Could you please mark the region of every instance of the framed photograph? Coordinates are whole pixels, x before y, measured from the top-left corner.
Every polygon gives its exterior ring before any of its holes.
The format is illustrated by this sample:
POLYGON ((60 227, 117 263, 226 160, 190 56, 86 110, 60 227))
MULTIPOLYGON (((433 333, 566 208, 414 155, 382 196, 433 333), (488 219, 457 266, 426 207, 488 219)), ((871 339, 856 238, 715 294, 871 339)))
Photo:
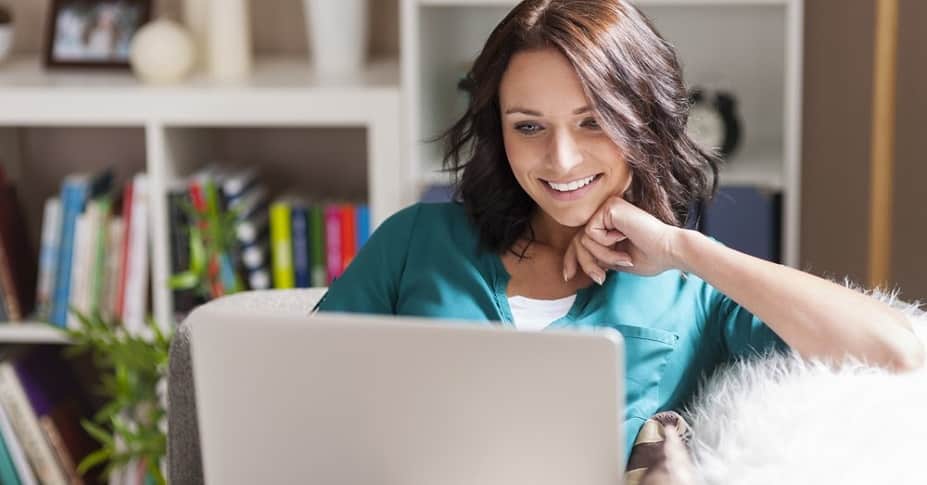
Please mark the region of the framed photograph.
POLYGON ((151 0, 52 0, 50 8, 46 46, 46 65, 50 67, 84 67, 129 68, 129 49, 132 38, 140 27, 149 21, 151 13, 151 0))

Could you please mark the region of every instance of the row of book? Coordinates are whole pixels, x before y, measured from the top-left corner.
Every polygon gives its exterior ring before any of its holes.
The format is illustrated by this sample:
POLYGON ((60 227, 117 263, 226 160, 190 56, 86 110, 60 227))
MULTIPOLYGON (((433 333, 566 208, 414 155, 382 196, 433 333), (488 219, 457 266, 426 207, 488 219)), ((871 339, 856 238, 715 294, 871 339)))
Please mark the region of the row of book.
POLYGON ((17 358, 0 362, 0 483, 5 485, 64 484, 78 485, 95 481, 98 470, 83 477, 77 473, 77 464, 98 446, 80 426, 80 417, 88 415, 91 404, 83 398, 69 362, 60 361, 60 350, 53 347, 44 347, 17 358))
POLYGON ((327 285, 341 274, 368 238, 370 225, 370 215, 366 205, 331 201, 311 203, 301 196, 274 196, 254 169, 227 171, 208 167, 168 189, 167 202, 169 218, 172 272, 179 275, 193 267, 191 230, 199 228, 199 234, 216 239, 224 236, 220 233, 230 228, 231 236, 223 240, 222 251, 207 261, 208 295, 194 289, 179 289, 174 291, 174 308, 178 319, 206 299, 245 289, 251 290, 301 288, 327 285), (231 227, 211 228, 216 220, 231 227))
POLYGON ((45 202, 42 222, 36 295, 36 317, 62 327, 73 327, 78 324, 77 312, 87 315, 98 314, 108 321, 119 321, 133 332, 143 332, 149 301, 149 210, 148 179, 145 174, 137 174, 120 187, 116 187, 111 171, 98 173, 69 175, 62 182, 60 196, 50 198, 45 202))
POLYGON ((30 315, 34 307, 36 273, 33 247, 26 236, 23 210, 16 187, 5 175, 0 166, 0 322, 9 321, 20 321, 30 315))

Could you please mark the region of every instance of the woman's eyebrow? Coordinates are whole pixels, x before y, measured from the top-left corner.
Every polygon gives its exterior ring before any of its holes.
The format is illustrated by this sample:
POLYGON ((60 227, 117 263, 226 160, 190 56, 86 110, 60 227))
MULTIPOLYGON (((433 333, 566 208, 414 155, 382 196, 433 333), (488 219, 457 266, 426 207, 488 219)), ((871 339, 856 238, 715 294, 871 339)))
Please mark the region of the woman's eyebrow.
MULTIPOLYGON (((504 112, 505 115, 518 113, 532 116, 544 116, 540 112, 516 106, 508 109, 504 112)), ((591 106, 583 106, 573 111, 573 114, 576 115, 582 114, 591 111, 591 106)))

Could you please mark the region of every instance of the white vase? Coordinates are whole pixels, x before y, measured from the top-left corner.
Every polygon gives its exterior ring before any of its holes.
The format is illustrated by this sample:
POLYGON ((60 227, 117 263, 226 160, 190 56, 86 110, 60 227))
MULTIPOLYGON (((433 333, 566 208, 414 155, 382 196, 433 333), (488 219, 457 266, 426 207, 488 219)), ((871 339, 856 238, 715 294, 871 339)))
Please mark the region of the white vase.
POLYGON ((209 0, 208 6, 207 63, 209 73, 212 79, 221 82, 236 82, 245 80, 250 76, 252 68, 252 59, 251 36, 247 0, 209 0))
POLYGON ((13 29, 12 24, 6 24, 4 25, 0 25, 0 62, 2 62, 10 53, 13 41, 13 29))
POLYGON ((195 63, 200 67, 205 67, 206 49, 208 38, 208 14, 209 0, 183 0, 183 23, 190 33, 195 46, 195 63))
POLYGON ((354 75, 362 71, 366 60, 366 51, 368 35, 368 0, 304 0, 304 10, 311 54, 310 59, 316 73, 321 77, 342 77, 354 75))

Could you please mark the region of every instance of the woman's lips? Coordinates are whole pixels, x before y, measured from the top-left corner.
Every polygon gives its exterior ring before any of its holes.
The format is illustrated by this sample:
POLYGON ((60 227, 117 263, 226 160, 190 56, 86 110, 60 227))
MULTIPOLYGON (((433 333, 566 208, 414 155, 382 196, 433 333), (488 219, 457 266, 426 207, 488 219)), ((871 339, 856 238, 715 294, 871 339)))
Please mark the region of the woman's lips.
POLYGON ((577 189, 570 191, 559 191, 552 188, 546 180, 539 179, 550 196, 554 199, 560 201, 571 201, 576 200, 582 197, 592 189, 599 182, 602 177, 602 173, 596 175, 591 182, 577 189))

